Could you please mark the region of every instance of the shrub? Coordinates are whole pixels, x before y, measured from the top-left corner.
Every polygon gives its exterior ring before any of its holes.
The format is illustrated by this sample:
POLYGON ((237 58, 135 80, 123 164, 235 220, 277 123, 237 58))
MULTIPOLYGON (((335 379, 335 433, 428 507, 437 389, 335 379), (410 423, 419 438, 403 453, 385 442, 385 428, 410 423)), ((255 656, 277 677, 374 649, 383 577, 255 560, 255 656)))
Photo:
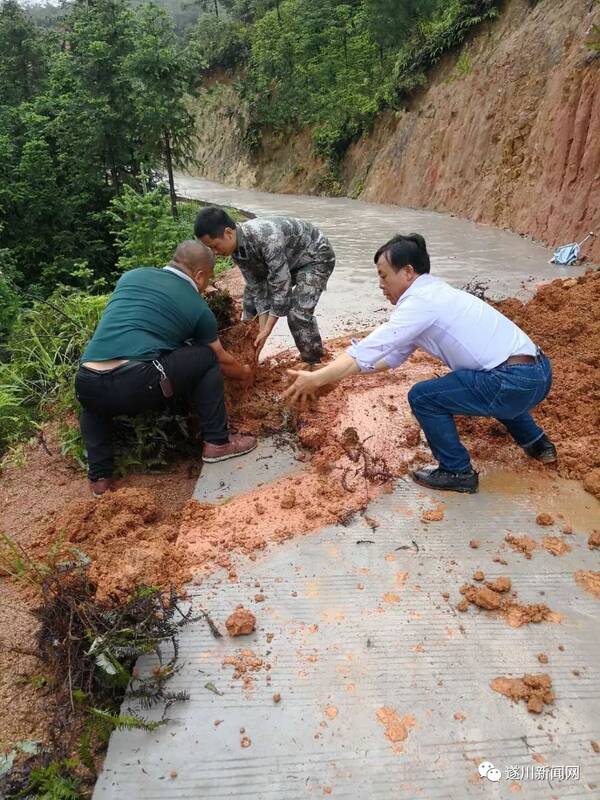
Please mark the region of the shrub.
MULTIPOLYGON (((126 270, 142 266, 162 267, 170 261, 178 244, 187 239, 193 238, 194 221, 202 204, 194 201, 183 201, 178 204, 178 217, 173 219, 169 197, 162 190, 157 189, 141 194, 126 186, 121 195, 113 199, 108 215, 110 219, 119 257, 117 264, 118 271, 115 276, 126 270)), ((217 258, 215 273, 219 274, 232 266, 232 259, 217 258)), ((236 221, 244 218, 237 209, 226 209, 236 221)))

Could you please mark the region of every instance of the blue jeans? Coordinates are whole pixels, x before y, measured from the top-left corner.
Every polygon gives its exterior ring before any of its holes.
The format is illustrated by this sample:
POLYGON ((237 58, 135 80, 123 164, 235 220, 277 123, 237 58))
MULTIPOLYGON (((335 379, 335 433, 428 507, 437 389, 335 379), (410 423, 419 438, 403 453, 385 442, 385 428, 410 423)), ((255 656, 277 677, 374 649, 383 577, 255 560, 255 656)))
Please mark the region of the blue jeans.
POLYGON ((541 352, 536 358, 535 363, 501 366, 489 371, 458 370, 441 377, 415 384, 408 393, 408 401, 424 432, 432 452, 442 468, 451 472, 468 472, 471 468, 469 453, 459 440, 454 415, 493 417, 504 424, 518 445, 525 448, 543 436, 543 432, 528 412, 548 395, 552 381, 551 361, 541 352))

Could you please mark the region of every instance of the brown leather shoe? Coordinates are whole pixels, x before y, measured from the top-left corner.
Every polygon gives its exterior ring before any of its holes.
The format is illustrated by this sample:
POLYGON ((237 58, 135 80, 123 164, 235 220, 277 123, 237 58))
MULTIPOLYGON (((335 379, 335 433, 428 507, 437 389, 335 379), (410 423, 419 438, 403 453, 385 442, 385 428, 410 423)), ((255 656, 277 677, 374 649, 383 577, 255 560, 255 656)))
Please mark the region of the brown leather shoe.
POLYGON ((101 478, 103 479, 93 480, 89 481, 90 488, 92 493, 95 498, 99 498, 107 492, 113 489, 113 478, 101 478))
POLYGON ((206 442, 203 446, 202 458, 204 462, 209 463, 219 462, 245 454, 256 448, 257 444, 257 440, 254 436, 238 434, 231 434, 229 442, 221 445, 206 442))

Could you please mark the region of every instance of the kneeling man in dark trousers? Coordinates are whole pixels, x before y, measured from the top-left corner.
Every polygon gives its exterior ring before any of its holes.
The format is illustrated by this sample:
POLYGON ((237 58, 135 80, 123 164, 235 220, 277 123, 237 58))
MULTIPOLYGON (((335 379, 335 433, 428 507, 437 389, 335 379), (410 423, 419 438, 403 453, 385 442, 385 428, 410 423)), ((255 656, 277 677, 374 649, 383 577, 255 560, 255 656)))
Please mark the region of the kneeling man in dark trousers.
POLYGON ((213 274, 214 256, 211 250, 200 242, 186 241, 178 247, 170 264, 163 269, 139 268, 125 273, 118 282, 93 337, 84 352, 76 379, 76 393, 82 407, 80 424, 89 462, 89 477, 93 494, 98 497, 110 488, 113 470, 112 418, 121 415, 132 415, 161 408, 174 395, 187 395, 197 414, 203 438, 202 460, 209 462, 225 460, 251 451, 256 445, 255 437, 230 434, 224 399, 223 374, 238 381, 251 382, 253 375, 252 367, 242 364, 222 347, 218 337, 216 318, 202 296, 213 274))
POLYGON ((408 401, 423 430, 439 466, 415 471, 412 476, 415 481, 430 488, 472 493, 478 490, 478 474, 472 467, 468 451, 459 440, 454 417, 458 415, 494 417, 505 426, 517 444, 530 456, 546 463, 556 461, 556 448, 531 417, 530 410, 542 401, 551 389, 552 373, 549 359, 520 328, 487 303, 430 275, 430 261, 424 238, 417 234, 396 236, 377 251, 374 258, 383 295, 395 306, 390 319, 362 340, 357 341, 334 361, 316 372, 289 371, 296 380, 286 394, 294 402, 318 392, 319 388, 353 374, 398 367, 419 347, 444 362, 452 370, 444 376, 415 384, 408 393, 408 401))

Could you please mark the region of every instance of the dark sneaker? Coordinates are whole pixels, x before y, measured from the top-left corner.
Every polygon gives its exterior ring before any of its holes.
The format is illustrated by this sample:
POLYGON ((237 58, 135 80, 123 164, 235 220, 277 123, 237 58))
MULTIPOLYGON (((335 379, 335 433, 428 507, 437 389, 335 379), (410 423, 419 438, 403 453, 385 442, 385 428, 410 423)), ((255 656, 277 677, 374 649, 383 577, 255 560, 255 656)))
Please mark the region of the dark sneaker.
POLYGON ((92 493, 95 498, 99 498, 109 491, 113 490, 113 482, 112 478, 101 478, 103 479, 93 480, 89 481, 90 488, 92 493))
POLYGON ((222 461, 242 455, 252 451, 257 445, 257 440, 254 436, 238 434, 232 434, 228 443, 222 444, 204 443, 202 455, 203 461, 207 463, 213 463, 222 461))
POLYGON ((478 473, 472 469, 468 472, 464 473, 458 473, 450 472, 441 468, 435 468, 429 467, 412 472, 411 476, 415 482, 428 488, 440 490, 454 491, 464 493, 476 493, 478 490, 478 473))
POLYGON ((547 436, 544 433, 537 441, 530 445, 522 449, 531 457, 543 463, 552 463, 557 461, 557 453, 555 445, 551 442, 547 436))

